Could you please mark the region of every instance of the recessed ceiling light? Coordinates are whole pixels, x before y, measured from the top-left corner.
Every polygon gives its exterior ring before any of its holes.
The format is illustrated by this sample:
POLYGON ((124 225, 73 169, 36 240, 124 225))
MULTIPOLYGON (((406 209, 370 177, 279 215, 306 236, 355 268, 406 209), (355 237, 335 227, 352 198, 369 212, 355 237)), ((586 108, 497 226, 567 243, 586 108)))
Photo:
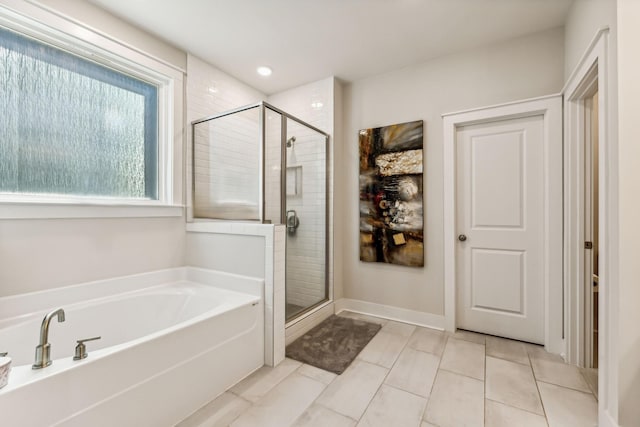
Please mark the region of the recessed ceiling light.
POLYGON ((257 69, 258 74, 259 74, 262 76, 270 76, 272 73, 272 69, 266 66, 259 66, 257 69))

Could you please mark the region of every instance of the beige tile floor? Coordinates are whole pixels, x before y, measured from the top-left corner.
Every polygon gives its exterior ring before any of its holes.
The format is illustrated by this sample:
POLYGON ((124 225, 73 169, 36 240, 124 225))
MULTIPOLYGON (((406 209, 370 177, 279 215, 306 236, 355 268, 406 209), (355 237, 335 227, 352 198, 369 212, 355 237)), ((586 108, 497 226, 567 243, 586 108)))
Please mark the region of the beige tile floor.
POLYGON ((593 393, 597 390, 597 374, 561 362, 561 357, 547 353, 539 346, 463 331, 452 334, 343 311, 342 315, 380 323, 383 327, 347 370, 339 376, 290 359, 273 368, 263 367, 180 423, 177 427, 285 427, 289 426, 304 427, 378 426, 383 427, 461 427, 465 426, 508 427, 588 427, 597 425, 597 401, 593 393))

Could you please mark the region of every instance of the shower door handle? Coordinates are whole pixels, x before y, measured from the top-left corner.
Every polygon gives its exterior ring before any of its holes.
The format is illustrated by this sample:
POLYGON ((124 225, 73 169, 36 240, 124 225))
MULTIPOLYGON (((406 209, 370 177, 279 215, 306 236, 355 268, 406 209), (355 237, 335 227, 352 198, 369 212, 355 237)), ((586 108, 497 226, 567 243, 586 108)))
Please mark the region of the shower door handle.
POLYGON ((286 222, 287 230, 290 234, 294 234, 296 231, 300 223, 299 219, 295 210, 288 210, 286 213, 286 222))

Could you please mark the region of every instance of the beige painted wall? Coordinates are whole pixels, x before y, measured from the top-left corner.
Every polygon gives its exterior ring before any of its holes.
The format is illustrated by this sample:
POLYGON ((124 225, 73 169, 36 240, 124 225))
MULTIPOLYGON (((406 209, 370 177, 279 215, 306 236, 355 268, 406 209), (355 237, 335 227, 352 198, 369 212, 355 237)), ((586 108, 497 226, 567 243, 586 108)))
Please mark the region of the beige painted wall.
POLYGON ((0 220, 0 297, 10 295, 41 290, 100 279, 180 266, 184 265, 183 257, 184 219, 177 218, 94 219, 0 220))
POLYGON ((345 221, 337 218, 343 214, 343 201, 340 197, 340 193, 337 189, 337 186, 345 182, 343 178, 342 158, 344 153, 344 99, 344 83, 336 79, 334 85, 334 131, 331 157, 331 161, 333 165, 332 187, 334 191, 332 204, 333 210, 332 215, 333 231, 333 299, 337 300, 344 297, 344 261, 343 228, 345 221))
POLYGON ((563 29, 559 28, 519 39, 453 55, 352 83, 344 90, 345 128, 343 152, 336 155, 337 168, 342 170, 341 182, 336 181, 336 191, 340 191, 337 204, 336 223, 343 230, 341 240, 337 237, 336 244, 343 244, 344 281, 343 292, 345 297, 435 314, 443 315, 443 164, 443 134, 441 114, 466 109, 545 95, 559 92, 563 87, 564 43, 563 29), (359 262, 358 233, 358 154, 357 133, 359 129, 410 121, 419 119, 425 122, 424 194, 425 206, 425 248, 426 256, 424 268, 414 268, 376 263, 359 262))
POLYGON ((619 160, 619 326, 618 349, 619 353, 618 378, 619 426, 637 426, 640 419, 640 321, 640 263, 638 263, 638 241, 640 241, 640 225, 638 221, 640 214, 640 174, 637 169, 640 158, 640 130, 638 126, 638 117, 640 110, 640 59, 638 53, 638 43, 640 39, 640 2, 636 0, 618 0, 617 22, 618 40, 618 138, 619 160))
POLYGON ((108 35, 146 53, 185 71, 187 67, 187 57, 185 52, 167 42, 156 37, 130 24, 102 9, 84 0, 38 0, 32 2, 67 16, 98 31, 108 35))
POLYGON ((615 0, 575 0, 570 8, 565 27, 565 63, 564 76, 566 81, 575 68, 599 29, 606 27, 614 28, 616 16, 615 0))
MULTIPOLYGON (((167 218, 68 219, 32 220, 0 220, 0 297, 10 295, 41 290, 88 281, 184 265, 184 217, 167 218)), ((41 3, 82 21, 89 26, 97 28, 130 45, 149 52, 180 68, 185 68, 186 55, 173 47, 83 1, 71 0, 46 0, 41 3)), ((183 185, 179 179, 177 186, 183 185)))

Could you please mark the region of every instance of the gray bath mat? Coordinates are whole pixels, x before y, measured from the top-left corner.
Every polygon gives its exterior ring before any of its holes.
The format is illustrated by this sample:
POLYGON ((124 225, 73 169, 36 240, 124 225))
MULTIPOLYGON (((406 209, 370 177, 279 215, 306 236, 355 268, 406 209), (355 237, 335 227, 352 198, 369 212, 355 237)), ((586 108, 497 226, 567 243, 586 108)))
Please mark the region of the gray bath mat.
POLYGON ((286 356, 302 362, 340 375, 351 363, 360 352, 376 334, 380 330, 381 325, 371 323, 351 318, 342 317, 334 315, 328 318, 292 343, 286 349, 286 356))

